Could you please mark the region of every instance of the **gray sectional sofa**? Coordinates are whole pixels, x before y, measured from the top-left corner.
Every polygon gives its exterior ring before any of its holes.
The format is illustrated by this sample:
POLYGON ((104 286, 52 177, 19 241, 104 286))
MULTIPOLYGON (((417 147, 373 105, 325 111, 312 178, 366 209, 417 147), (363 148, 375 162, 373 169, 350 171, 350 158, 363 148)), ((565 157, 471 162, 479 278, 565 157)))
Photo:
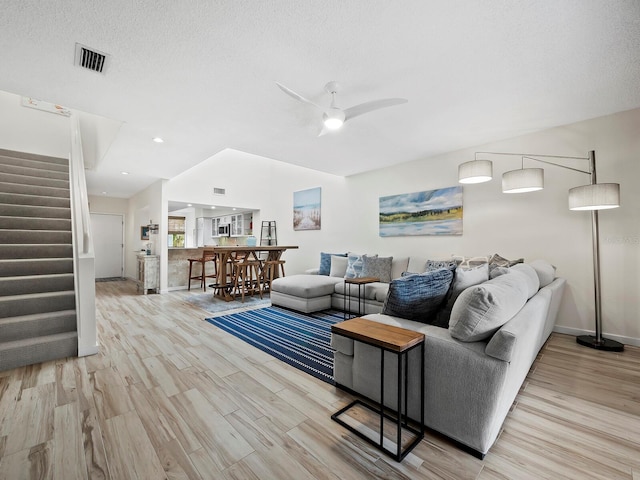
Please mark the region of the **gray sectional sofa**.
MULTIPOLYGON (((553 329, 566 281, 555 277, 555 268, 542 260, 528 264, 500 268, 494 272, 503 274, 489 280, 463 289, 453 303, 448 328, 381 313, 390 285, 367 285, 365 318, 379 322, 425 333, 425 425, 456 441, 465 449, 482 458, 496 440, 507 414, 537 355, 553 329)), ((334 375, 337 386, 375 401, 379 401, 380 369, 380 351, 374 347, 341 336, 331 335, 334 350, 334 375)), ((344 279, 309 273, 282 278, 274 282, 271 298, 273 304, 304 311, 333 307, 343 308, 344 279)), ((411 418, 419 418, 418 350, 409 354, 409 375, 408 408, 411 418)), ((395 410, 397 364, 395 354, 385 357, 385 404, 395 410)), ((422 272, 425 258, 403 259, 394 260, 393 278, 398 278, 400 270, 422 272)))

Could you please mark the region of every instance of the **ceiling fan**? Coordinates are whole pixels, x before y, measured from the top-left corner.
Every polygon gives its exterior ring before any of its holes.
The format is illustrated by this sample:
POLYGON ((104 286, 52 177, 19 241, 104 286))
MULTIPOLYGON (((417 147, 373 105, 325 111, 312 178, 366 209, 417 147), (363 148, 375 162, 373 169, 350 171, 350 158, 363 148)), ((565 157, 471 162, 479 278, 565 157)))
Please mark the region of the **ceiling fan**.
POLYGON ((346 109, 342 109, 337 106, 336 97, 340 87, 336 81, 331 81, 325 85, 324 90, 332 96, 331 103, 328 108, 324 108, 277 82, 276 85, 286 94, 297 100, 314 106, 323 112, 322 118, 324 127, 318 136, 324 135, 327 131, 336 130, 342 127, 345 122, 357 116, 379 109, 401 104, 408 102, 408 99, 398 98, 391 98, 374 100, 353 106, 346 109))

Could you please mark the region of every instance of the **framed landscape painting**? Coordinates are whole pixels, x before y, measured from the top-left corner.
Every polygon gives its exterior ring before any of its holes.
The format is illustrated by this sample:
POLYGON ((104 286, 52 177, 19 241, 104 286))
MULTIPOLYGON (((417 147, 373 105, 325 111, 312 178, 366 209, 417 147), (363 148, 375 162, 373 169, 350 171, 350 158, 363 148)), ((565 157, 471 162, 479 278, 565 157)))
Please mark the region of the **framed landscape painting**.
POLYGON ((380 197, 379 202, 379 233, 381 237, 390 236, 433 235, 462 235, 463 204, 462 199, 462 186, 456 186, 442 189, 380 197))
POLYGON ((295 192, 294 191, 293 212, 293 226, 295 231, 306 230, 321 230, 321 187, 316 188, 295 192))

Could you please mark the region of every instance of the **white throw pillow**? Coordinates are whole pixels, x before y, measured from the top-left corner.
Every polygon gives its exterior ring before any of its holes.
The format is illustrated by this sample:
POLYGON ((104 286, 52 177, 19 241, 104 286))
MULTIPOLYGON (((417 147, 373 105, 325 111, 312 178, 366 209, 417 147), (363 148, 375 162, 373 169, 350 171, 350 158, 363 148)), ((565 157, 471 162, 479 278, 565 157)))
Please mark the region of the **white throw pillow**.
POLYGON ((348 257, 332 255, 331 258, 331 264, 329 276, 334 277, 339 277, 344 278, 346 273, 348 261, 348 257))

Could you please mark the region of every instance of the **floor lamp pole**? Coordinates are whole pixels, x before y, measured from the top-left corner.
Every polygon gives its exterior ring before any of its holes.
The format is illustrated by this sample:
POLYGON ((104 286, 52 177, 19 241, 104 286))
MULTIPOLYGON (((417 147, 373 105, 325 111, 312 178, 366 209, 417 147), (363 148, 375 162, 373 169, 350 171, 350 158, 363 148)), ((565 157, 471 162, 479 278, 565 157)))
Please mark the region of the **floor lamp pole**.
MULTIPOLYGON (((623 351, 624 347, 622 343, 613 340, 605 339, 602 335, 602 318, 601 295, 600 270, 599 247, 599 222, 597 210, 591 210, 592 222, 593 269, 594 275, 595 315, 595 336, 587 335, 578 336, 576 339, 578 344, 596 349, 608 351, 623 351)), ((595 151, 590 151, 589 156, 591 175, 591 183, 596 184, 595 151)))

